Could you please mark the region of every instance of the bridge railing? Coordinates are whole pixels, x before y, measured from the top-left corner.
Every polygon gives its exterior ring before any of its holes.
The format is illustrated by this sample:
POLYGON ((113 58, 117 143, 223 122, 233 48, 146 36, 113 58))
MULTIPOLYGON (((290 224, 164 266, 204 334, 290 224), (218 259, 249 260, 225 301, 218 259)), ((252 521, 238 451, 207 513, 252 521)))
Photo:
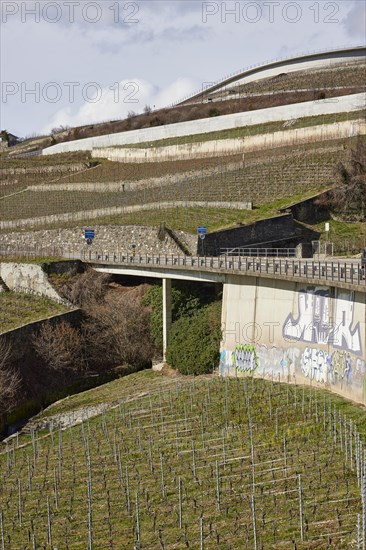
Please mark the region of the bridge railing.
POLYGON ((253 257, 266 257, 287 258, 296 257, 296 248, 249 248, 240 247, 236 248, 220 248, 220 254, 228 256, 253 257))
POLYGON ((361 266, 360 262, 334 261, 330 262, 273 258, 221 256, 221 257, 159 255, 145 255, 103 252, 86 252, 83 256, 84 261, 107 263, 138 265, 149 267, 172 267, 193 268, 218 271, 235 271, 253 273, 260 275, 273 275, 285 279, 299 278, 327 282, 341 282, 366 287, 365 272, 361 266))
POLYGON ((79 259, 86 262, 93 263, 150 267, 163 267, 184 268, 209 271, 237 272, 260 275, 268 275, 290 280, 299 279, 318 280, 323 283, 332 282, 346 283, 366 290, 365 271, 362 267, 360 261, 326 261, 298 260, 291 258, 279 258, 228 256, 211 257, 201 256, 180 256, 161 254, 144 255, 117 251, 100 251, 89 249, 83 249, 63 248, 55 246, 44 248, 30 248, 16 249, 9 247, 4 248, 0 247, 0 257, 7 257, 19 262, 23 257, 31 259, 55 257, 69 259, 79 259))

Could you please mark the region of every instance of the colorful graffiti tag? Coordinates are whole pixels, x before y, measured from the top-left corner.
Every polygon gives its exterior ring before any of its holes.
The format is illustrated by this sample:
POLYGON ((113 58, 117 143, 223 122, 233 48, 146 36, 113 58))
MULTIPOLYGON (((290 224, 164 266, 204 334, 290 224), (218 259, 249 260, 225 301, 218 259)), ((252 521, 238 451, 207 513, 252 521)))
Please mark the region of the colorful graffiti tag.
POLYGON ((242 372, 254 372, 258 367, 258 358, 256 348, 253 344, 246 344, 244 345, 240 345, 236 347, 232 354, 232 363, 236 368, 238 370, 242 372))
POLYGON ((330 362, 328 354, 326 351, 315 348, 306 348, 304 352, 301 355, 301 360, 300 364, 303 375, 308 378, 317 382, 326 384, 328 381, 328 373, 330 366, 330 362))
POLYGON ((362 387, 363 381, 365 374, 365 361, 361 358, 352 356, 349 352, 342 350, 337 350, 329 354, 325 351, 314 348, 306 348, 302 354, 301 359, 301 371, 303 375, 311 380, 329 385, 352 385, 362 387))
POLYGON ((308 287, 299 291, 298 298, 298 316, 296 320, 291 312, 283 324, 283 337, 287 340, 304 342, 314 344, 330 344, 334 347, 360 355, 362 354, 360 323, 353 327, 354 309, 354 292, 335 289, 334 301, 331 300, 329 289, 313 287, 308 287), (330 310, 333 304, 333 311, 330 310))
POLYGON ((275 346, 269 347, 262 345, 245 344, 236 347, 232 353, 228 350, 221 351, 220 362, 220 375, 235 375, 236 373, 281 374, 284 378, 300 374, 310 380, 329 386, 351 386, 357 388, 363 388, 363 380, 366 374, 366 365, 364 360, 344 350, 336 350, 331 353, 315 347, 306 347, 303 351, 296 347, 280 348, 275 346))

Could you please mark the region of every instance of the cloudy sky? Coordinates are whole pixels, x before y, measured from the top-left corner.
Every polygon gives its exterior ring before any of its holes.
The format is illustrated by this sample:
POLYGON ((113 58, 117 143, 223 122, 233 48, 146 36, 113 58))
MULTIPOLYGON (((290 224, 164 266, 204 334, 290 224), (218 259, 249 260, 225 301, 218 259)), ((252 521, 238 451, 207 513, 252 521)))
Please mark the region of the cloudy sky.
POLYGON ((53 127, 72 126, 125 117, 130 111, 141 112, 146 105, 159 107, 168 105, 200 89, 207 83, 213 82, 250 65, 309 51, 362 44, 365 36, 365 3, 361 0, 297 0, 218 1, 163 0, 131 1, 107 0, 14 1, 1 0, 1 35, 1 78, 0 127, 22 137, 49 132, 53 127))

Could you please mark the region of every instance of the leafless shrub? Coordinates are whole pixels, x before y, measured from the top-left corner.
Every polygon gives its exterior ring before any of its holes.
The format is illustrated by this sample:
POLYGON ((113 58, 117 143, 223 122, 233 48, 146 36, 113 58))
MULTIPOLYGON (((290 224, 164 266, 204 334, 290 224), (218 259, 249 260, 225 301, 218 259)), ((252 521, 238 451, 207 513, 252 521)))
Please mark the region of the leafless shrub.
POLYGON ((63 284, 59 290, 61 295, 74 304, 80 307, 86 307, 91 303, 103 301, 106 289, 112 277, 109 274, 99 273, 91 269, 87 269, 83 274, 79 274, 73 277, 63 284))
POLYGON ((45 362, 50 369, 63 373, 70 371, 75 371, 82 370, 85 366, 82 335, 78 329, 72 327, 69 323, 63 321, 56 324, 49 322, 44 323, 37 334, 33 338, 33 345, 37 353, 45 362))
POLYGON ((366 146, 360 138, 356 142, 356 147, 352 150, 350 162, 346 163, 338 163, 335 170, 335 174, 340 182, 340 186, 320 196, 315 203, 318 206, 326 208, 348 220, 365 220, 366 214, 366 146))
POLYGON ((16 396, 21 384, 20 376, 10 365, 12 350, 11 346, 4 338, 0 338, 0 415, 8 412, 11 408, 13 401, 16 396))
POLYGON ((142 368, 149 364, 154 350, 150 334, 149 323, 149 311, 142 306, 139 300, 134 300, 126 294, 103 304, 94 303, 88 310, 88 318, 84 325, 84 332, 85 340, 88 344, 88 358, 92 364, 99 363, 102 359, 112 365, 121 364, 128 364, 138 368, 142 368))

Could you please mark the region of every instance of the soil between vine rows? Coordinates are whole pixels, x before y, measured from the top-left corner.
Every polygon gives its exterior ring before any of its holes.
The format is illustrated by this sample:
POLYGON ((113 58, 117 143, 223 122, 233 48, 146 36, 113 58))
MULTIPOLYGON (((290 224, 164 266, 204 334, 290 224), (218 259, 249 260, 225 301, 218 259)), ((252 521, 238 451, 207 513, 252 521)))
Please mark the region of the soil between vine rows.
MULTIPOLYGON (((357 548, 362 536, 362 513, 361 480, 365 465, 363 444, 354 421, 343 414, 342 401, 323 391, 255 379, 184 378, 168 379, 145 372, 113 382, 113 406, 98 416, 61 431, 54 420, 49 429, 20 436, 3 445, 0 457, 0 549, 145 549, 211 548, 252 549, 357 548)), ((364 422, 364 412, 360 410, 360 421, 364 422)))

